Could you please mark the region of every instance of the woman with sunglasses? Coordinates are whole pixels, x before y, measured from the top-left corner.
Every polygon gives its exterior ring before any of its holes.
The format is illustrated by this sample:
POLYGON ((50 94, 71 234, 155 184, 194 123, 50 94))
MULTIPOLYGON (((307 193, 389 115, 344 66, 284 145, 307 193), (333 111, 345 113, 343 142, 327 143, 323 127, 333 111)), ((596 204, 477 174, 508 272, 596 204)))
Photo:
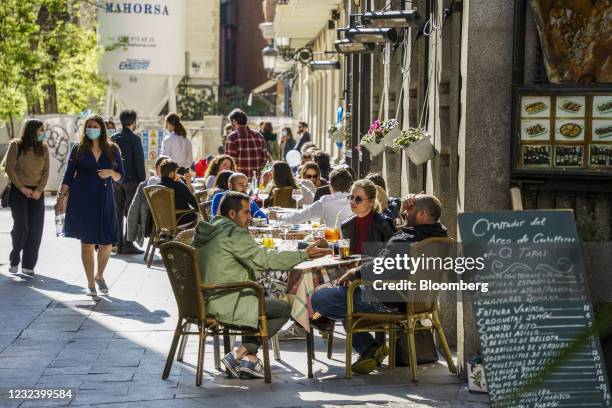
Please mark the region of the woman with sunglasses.
POLYGON ((327 181, 323 180, 320 176, 320 171, 319 167, 316 163, 312 162, 307 162, 300 168, 299 178, 303 180, 307 180, 313 183, 316 188, 314 189, 327 185, 327 181))
POLYGON ((368 251, 367 243, 386 242, 394 235, 395 228, 392 220, 381 213, 381 206, 377 199, 377 189, 375 184, 369 180, 362 179, 355 182, 352 187, 351 193, 347 198, 350 202, 350 206, 354 216, 350 218, 341 225, 342 237, 350 240, 350 248, 351 254, 360 254, 375 255, 368 253, 375 250, 374 248, 368 251))

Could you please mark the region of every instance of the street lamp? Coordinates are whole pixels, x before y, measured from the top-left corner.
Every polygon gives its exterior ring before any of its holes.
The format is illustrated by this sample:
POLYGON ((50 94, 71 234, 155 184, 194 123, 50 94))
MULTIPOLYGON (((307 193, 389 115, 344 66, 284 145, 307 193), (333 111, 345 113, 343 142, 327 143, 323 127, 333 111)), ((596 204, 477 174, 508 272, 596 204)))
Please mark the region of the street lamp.
POLYGON ((386 28, 391 27, 400 28, 404 28, 417 25, 420 19, 420 17, 416 10, 392 10, 390 11, 377 11, 367 12, 362 15, 361 21, 366 27, 373 28, 386 28))
POLYGON ((377 28, 357 27, 349 28, 346 32, 346 38, 354 42, 369 43, 373 43, 388 42, 393 43, 397 42, 398 36, 397 31, 393 28, 377 28))
POLYGON ((275 43, 279 48, 283 47, 284 48, 288 48, 290 47, 291 39, 288 37, 279 37, 275 38, 275 43))
POLYGON ((269 71, 274 69, 275 64, 276 60, 276 56, 278 55, 278 51, 271 45, 267 45, 262 51, 264 69, 269 71))
POLYGON ((375 43, 367 43, 353 42, 348 39, 334 41, 334 45, 337 52, 342 54, 361 53, 371 53, 375 48, 375 43))
POLYGON ((310 61, 308 64, 309 68, 314 71, 315 70, 339 70, 340 68, 340 63, 339 61, 331 60, 320 60, 318 61, 310 61))

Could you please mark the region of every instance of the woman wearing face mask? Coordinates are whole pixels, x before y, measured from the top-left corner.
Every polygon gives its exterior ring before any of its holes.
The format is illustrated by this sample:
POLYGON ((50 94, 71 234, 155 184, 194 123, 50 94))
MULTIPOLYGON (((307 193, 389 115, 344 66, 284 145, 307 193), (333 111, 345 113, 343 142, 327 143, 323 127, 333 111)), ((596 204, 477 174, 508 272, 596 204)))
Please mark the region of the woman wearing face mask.
POLYGON ((98 114, 88 118, 85 123, 85 132, 80 141, 71 151, 65 174, 55 207, 56 213, 63 213, 65 208, 65 236, 81 240, 81 255, 88 283, 87 295, 96 296, 96 283, 101 293, 108 293, 108 288, 103 275, 113 244, 119 240, 115 206, 113 184, 122 180, 124 171, 119 148, 110 141, 103 119, 98 114), (95 245, 99 246, 97 257, 97 273, 94 274, 95 245), (66 204, 64 198, 70 193, 66 204))
POLYGON ((286 154, 295 148, 296 142, 292 134, 291 128, 287 127, 283 127, 281 133, 281 138, 280 151, 282 155, 281 159, 286 161, 286 154))
POLYGON ((187 136, 187 132, 181 121, 177 113, 169 113, 165 119, 165 127, 168 134, 164 138, 162 142, 161 155, 166 155, 176 162, 180 167, 177 173, 182 175, 189 171, 193 161, 192 142, 187 136))
POLYGON ((361 179, 354 183, 351 190, 351 194, 347 197, 350 202, 350 206, 354 216, 350 218, 341 225, 342 237, 350 240, 350 248, 351 254, 359 254, 376 255, 371 250, 375 252, 375 248, 368 248, 367 243, 382 242, 386 242, 393 236, 395 229, 393 222, 389 217, 381 214, 381 206, 377 199, 377 190, 376 186, 372 181, 365 179, 361 179))
POLYGON ((46 142, 47 134, 40 120, 28 119, 24 125, 20 139, 12 140, 9 146, 6 163, 6 172, 10 180, 11 186, 8 200, 14 224, 11 232, 12 242, 9 271, 17 274, 20 261, 22 265, 22 273, 30 276, 34 274, 34 269, 36 265, 42 236, 44 221, 44 189, 47 182, 49 171, 49 152, 46 142))

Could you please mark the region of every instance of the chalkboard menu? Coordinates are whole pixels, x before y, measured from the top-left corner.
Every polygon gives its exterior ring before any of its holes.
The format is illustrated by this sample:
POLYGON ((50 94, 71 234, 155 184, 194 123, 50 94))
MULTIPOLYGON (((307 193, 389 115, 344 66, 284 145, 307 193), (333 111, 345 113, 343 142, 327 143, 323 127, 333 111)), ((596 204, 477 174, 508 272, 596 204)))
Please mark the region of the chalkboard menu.
POLYGON ((517 89, 513 111, 513 139, 514 151, 513 170, 515 174, 537 174, 599 175, 604 176, 612 173, 612 91, 607 88, 598 89, 588 88, 583 89, 535 88, 526 87, 517 89))
POLYGON ((459 215, 459 227, 464 256, 485 258, 485 269, 463 278, 473 281, 488 282, 488 291, 474 293, 472 299, 491 402, 494 407, 612 407, 608 382, 598 338, 591 333, 594 321, 584 275, 584 265, 572 211, 513 211, 511 212, 467 213, 459 215))

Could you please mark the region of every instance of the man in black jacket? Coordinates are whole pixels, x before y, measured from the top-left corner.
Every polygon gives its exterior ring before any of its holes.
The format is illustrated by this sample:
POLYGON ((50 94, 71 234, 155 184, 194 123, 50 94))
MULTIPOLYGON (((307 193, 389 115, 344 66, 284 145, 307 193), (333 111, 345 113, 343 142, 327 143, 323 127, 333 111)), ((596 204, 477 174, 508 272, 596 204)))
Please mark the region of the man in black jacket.
POLYGON ((298 130, 297 135, 298 133, 299 138, 298 142, 294 150, 301 151, 302 146, 306 143, 311 141, 311 137, 309 132, 308 131, 308 125, 307 123, 302 121, 298 123, 298 130))
POLYGON ((124 217, 127 217, 128 210, 138 186, 140 182, 145 181, 145 173, 144 154, 142 144, 140 137, 135 134, 137 116, 135 111, 131 110, 123 110, 120 115, 120 121, 122 125, 122 131, 111 136, 111 140, 119 146, 121 153, 125 174, 123 183, 114 183, 115 202, 116 206, 119 235, 119 241, 117 251, 120 254, 141 254, 144 252, 133 245, 132 241, 126 241, 126 236, 124 232, 124 217))
MULTIPOLYGON (((448 237, 447 229, 439 222, 441 211, 441 205, 439 200, 432 195, 418 194, 409 196, 403 201, 402 212, 406 224, 397 231, 377 256, 381 258, 393 257, 392 253, 396 252, 393 244, 404 243, 415 243, 431 237, 448 237)), ((376 368, 388 354, 388 348, 383 344, 379 344, 369 332, 353 334, 353 348, 360 354, 360 358, 352 366, 353 372, 363 374, 368 373, 376 368)), ((311 299, 313 310, 330 319, 343 321, 346 316, 346 299, 347 287, 343 286, 320 289, 314 293, 311 299)), ((405 303, 367 302, 362 300, 361 291, 356 289, 354 299, 354 312, 389 313, 404 312, 405 303)), ((338 280, 338 284, 344 284, 356 278, 360 278, 362 273, 372 267, 372 263, 364 263, 360 267, 350 270, 338 280)))
MULTIPOLYGON (((175 210, 193 210, 198 209, 198 203, 188 186, 181 180, 181 176, 177 172, 180 166, 171 159, 163 161, 160 167, 161 181, 159 184, 174 190, 175 196, 175 210)), ((180 228, 186 228, 193 223, 194 227, 197 220, 197 215, 193 212, 187 212, 189 213, 177 214, 177 223, 180 228)))

